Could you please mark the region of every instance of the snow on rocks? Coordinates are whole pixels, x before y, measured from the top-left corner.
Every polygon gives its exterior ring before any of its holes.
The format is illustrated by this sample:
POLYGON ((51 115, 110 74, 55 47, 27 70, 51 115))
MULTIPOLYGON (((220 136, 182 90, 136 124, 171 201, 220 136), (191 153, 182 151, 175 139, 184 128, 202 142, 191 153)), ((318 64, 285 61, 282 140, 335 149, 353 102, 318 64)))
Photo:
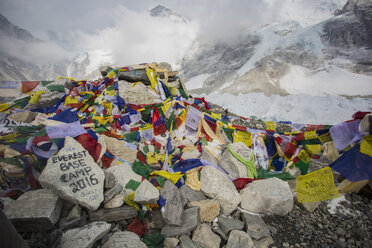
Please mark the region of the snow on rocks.
POLYGON ((280 215, 286 215, 292 210, 293 206, 293 195, 287 182, 280 179, 274 178, 270 178, 268 179, 255 181, 247 185, 240 193, 241 199, 241 207, 246 210, 256 213, 268 213, 280 215))
POLYGON ((60 150, 58 154, 49 158, 47 165, 41 174, 39 180, 40 184, 45 188, 49 189, 62 198, 81 205, 89 209, 94 210, 98 208, 104 199, 103 193, 104 177, 104 173, 100 167, 95 162, 88 152, 88 151, 83 148, 82 145, 70 137, 66 137, 65 142, 65 146, 60 150))

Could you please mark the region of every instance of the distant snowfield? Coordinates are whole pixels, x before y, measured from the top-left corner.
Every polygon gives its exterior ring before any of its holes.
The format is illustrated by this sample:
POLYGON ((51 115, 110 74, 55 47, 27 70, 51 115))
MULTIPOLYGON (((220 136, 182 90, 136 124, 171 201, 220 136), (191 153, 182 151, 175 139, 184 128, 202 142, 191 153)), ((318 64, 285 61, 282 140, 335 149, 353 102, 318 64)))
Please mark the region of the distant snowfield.
POLYGON ((310 76, 311 71, 303 67, 297 66, 291 66, 291 71, 280 80, 280 86, 291 94, 307 94, 315 96, 320 95, 325 95, 329 94, 334 95, 346 95, 350 96, 361 95, 361 96, 372 95, 372 77, 370 76, 360 74, 352 73, 337 67, 332 67, 327 71, 322 71, 310 76))
POLYGON ((186 86, 188 90, 196 89, 204 87, 203 86, 203 82, 211 75, 209 74, 201 74, 192 78, 186 82, 186 86))
POLYGON ((328 124, 333 125, 351 119, 352 114, 358 111, 372 111, 372 98, 356 98, 349 99, 342 97, 333 95, 321 96, 315 96, 300 94, 284 96, 274 95, 268 97, 261 93, 256 93, 240 94, 237 96, 226 93, 223 94, 213 93, 208 95, 203 94, 199 96, 205 97, 207 101, 212 102, 221 106, 236 114, 246 117, 255 116, 266 121, 290 121, 294 123, 309 124, 328 124))

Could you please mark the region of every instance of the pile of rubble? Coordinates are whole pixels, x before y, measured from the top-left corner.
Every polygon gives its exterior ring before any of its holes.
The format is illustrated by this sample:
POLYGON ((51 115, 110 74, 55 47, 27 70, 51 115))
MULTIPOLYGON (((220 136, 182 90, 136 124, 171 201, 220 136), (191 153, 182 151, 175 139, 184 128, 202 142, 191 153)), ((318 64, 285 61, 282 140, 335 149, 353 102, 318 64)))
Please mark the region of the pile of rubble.
MULTIPOLYGON (((181 78, 167 63, 151 63, 114 69, 107 67, 101 68, 103 79, 87 81, 61 77, 54 81, 3 82, 1 96, 4 103, 0 104, 0 153, 0 170, 1 198, 5 214, 30 247, 261 247, 267 247, 274 244, 275 227, 266 225, 262 216, 287 216, 299 204, 310 212, 320 205, 320 201, 340 197, 334 184, 332 171, 329 167, 312 169, 311 160, 321 158, 329 164, 340 157, 338 150, 347 151, 357 142, 370 136, 354 136, 349 140, 343 139, 344 148, 336 150, 341 143, 335 141, 329 126, 293 124, 289 122, 275 123, 232 115, 200 98, 190 96, 181 78), (300 186, 298 181, 317 180, 327 186, 320 189, 317 185, 300 186), (308 171, 320 172, 324 176, 306 175, 308 171)), ((357 122, 369 127, 371 115, 365 112, 357 122)), ((356 192, 368 184, 367 180, 352 189, 356 192)))

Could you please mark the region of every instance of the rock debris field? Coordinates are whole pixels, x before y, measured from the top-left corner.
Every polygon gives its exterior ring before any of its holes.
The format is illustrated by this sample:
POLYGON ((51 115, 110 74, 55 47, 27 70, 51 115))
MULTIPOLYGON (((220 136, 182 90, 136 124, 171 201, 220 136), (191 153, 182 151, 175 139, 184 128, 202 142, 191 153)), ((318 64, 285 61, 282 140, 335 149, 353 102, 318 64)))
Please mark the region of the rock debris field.
POLYGON ((357 112, 346 122, 332 126, 263 121, 255 117, 238 116, 200 98, 191 96, 178 72, 166 63, 149 63, 118 68, 100 67, 102 78, 95 80, 77 80, 60 76, 56 81, 0 82, 0 164, 1 228, 0 243, 2 247, 100 247, 104 248, 135 247, 344 247, 372 247, 372 210, 371 191, 372 143, 371 132, 372 114, 368 112, 357 112))

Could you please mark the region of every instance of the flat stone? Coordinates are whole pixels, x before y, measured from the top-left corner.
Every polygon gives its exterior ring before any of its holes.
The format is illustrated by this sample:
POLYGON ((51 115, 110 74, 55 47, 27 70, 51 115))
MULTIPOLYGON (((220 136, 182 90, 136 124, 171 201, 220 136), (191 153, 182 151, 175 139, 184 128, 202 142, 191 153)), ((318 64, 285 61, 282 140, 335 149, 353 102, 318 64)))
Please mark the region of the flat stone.
POLYGON ((266 237, 259 240, 254 240, 253 238, 253 241, 255 245, 256 248, 266 248, 271 247, 269 246, 275 243, 275 242, 271 236, 267 237, 266 237))
POLYGON ((37 104, 37 107, 42 108, 51 107, 55 105, 55 104, 66 94, 61 92, 57 92, 53 91, 55 92, 47 92, 44 94, 40 95, 39 100, 37 104))
POLYGON ((178 239, 174 237, 168 237, 164 239, 164 247, 167 248, 173 248, 177 247, 178 243, 179 243, 179 239, 178 239))
POLYGON ((243 231, 238 230, 234 230, 230 233, 228 241, 226 245, 226 248, 254 248, 255 246, 251 238, 248 234, 243 231))
POLYGON ((211 166, 204 166, 201 172, 201 189, 204 194, 210 198, 218 200, 220 203, 221 212, 225 215, 229 215, 233 211, 234 211, 240 202, 240 196, 234 185, 226 174, 215 168, 211 166))
POLYGON ((115 196, 110 200, 104 204, 104 208, 107 209, 117 208, 123 205, 124 203, 124 197, 125 195, 123 190, 122 192, 115 196))
POLYGON ((35 190, 29 191, 20 196, 12 205, 8 205, 4 210, 6 215, 16 228, 18 231, 27 232, 43 232, 47 231, 53 227, 55 223, 59 220, 62 206, 63 202, 57 195, 48 190, 44 189, 35 190))
POLYGON ((246 227, 246 231, 252 239, 259 239, 270 236, 270 231, 268 227, 259 215, 255 215, 247 213, 242 213, 242 217, 245 223, 246 227))
POLYGON ((218 159, 213 156, 207 149, 203 149, 202 151, 201 158, 202 159, 206 160, 213 164, 217 165, 219 164, 218 159))
POLYGON ((104 202, 106 203, 110 200, 115 196, 120 193, 121 193, 122 189, 123 191, 123 186, 121 184, 117 184, 112 188, 107 190, 104 194, 104 202))
POLYGON ((228 239, 228 237, 222 230, 218 225, 217 227, 213 227, 212 231, 215 232, 225 243, 228 239))
POLYGON ((107 170, 104 171, 105 175, 105 183, 104 185, 105 189, 110 189, 114 187, 117 183, 117 180, 114 174, 110 172, 107 172, 107 170))
POLYGON ((106 76, 113 68, 110 66, 101 66, 99 69, 102 76, 106 76))
POLYGON ((181 235, 179 239, 180 241, 180 247, 183 248, 204 248, 200 246, 191 240, 189 236, 183 235, 182 236, 181 235))
POLYGON ((207 200, 207 198, 204 194, 203 192, 199 191, 192 190, 189 186, 185 185, 182 185, 179 190, 181 194, 182 198, 183 206, 184 206, 189 202, 194 201, 207 200))
POLYGON ((162 214, 160 209, 153 209, 152 211, 148 211, 145 216, 145 222, 148 229, 153 230, 160 230, 165 224, 163 219, 162 214))
POLYGON ((128 205, 117 208, 109 209, 99 209, 95 211, 89 211, 89 216, 91 221, 108 221, 106 222, 116 221, 124 219, 129 219, 133 218, 138 215, 136 208, 128 205))
POLYGON ((102 238, 105 234, 109 232, 111 227, 111 224, 101 221, 93 222, 83 227, 68 230, 68 231, 64 232, 60 244, 59 248, 70 248, 74 247, 85 248, 89 248, 93 246, 95 242, 102 238))
POLYGON ((64 147, 60 150, 58 154, 49 158, 46 166, 39 177, 39 181, 42 186, 54 192, 62 198, 85 207, 91 210, 94 210, 98 208, 103 200, 104 173, 100 167, 96 164, 90 154, 76 141, 70 137, 66 137, 64 147))
MULTIPOLYGON (((223 153, 221 159, 219 163, 219 166, 223 169, 231 176, 234 178, 246 178, 247 176, 247 167, 241 162, 231 154, 231 153, 227 148, 223 153)), ((229 145, 231 149, 244 159, 248 162, 249 160, 253 154, 253 151, 242 142, 236 142, 238 143, 233 143, 229 145)))
POLYGON ((145 179, 140 185, 135 192, 134 199, 135 202, 140 203, 156 203, 156 202, 159 198, 159 193, 158 189, 154 186, 147 180, 145 179))
POLYGON ((197 227, 193 234, 192 241, 197 244, 203 247, 214 248, 214 247, 219 248, 221 242, 221 238, 213 232, 212 232, 211 228, 209 224, 203 223, 197 227))
POLYGON ((182 217, 182 225, 180 226, 171 225, 167 224, 162 228, 161 233, 163 235, 167 237, 172 236, 177 236, 182 235, 191 231, 195 230, 198 225, 199 225, 200 221, 200 213, 199 215, 200 210, 199 207, 194 207, 184 210, 184 213, 182 217))
POLYGON ((164 222, 171 225, 181 225, 183 210, 182 200, 181 195, 177 187, 171 181, 167 180, 164 184, 162 189, 160 190, 160 194, 166 201, 162 214, 164 222))
POLYGON ((243 230, 244 226, 244 222, 237 219, 224 217, 223 216, 219 216, 218 219, 218 224, 224 233, 227 235, 233 230, 243 230))
POLYGON ((126 103, 137 104, 150 104, 161 101, 160 100, 160 96, 146 87, 143 83, 139 83, 137 84, 132 88, 133 83, 129 83, 125 81, 119 81, 119 95, 124 99, 126 103))
POLYGON ((103 248, 126 248, 124 247, 133 248, 147 248, 146 244, 141 241, 139 236, 133 232, 125 231, 116 231, 102 247, 103 248))
POLYGON ((135 82, 139 81, 143 82, 148 85, 150 85, 150 80, 149 80, 145 69, 136 69, 134 70, 124 71, 120 71, 117 73, 119 80, 124 80, 130 82, 135 82))
POLYGON ((39 113, 35 112, 27 111, 22 111, 24 112, 20 112, 14 113, 8 116, 8 118, 18 122, 29 123, 33 121, 37 115, 39 113))
POLYGON ((185 151, 182 155, 182 159, 186 160, 189 159, 195 159, 200 158, 201 154, 200 153, 197 149, 192 149, 194 150, 189 150, 185 151))
POLYGON ((280 215, 285 215, 292 211, 293 207, 293 195, 287 182, 277 178, 268 178, 270 179, 258 180, 253 182, 247 185, 240 193, 241 199, 242 199, 241 206, 244 209, 256 213, 268 213, 280 215))
POLYGON ((200 208, 200 221, 203 222, 211 222, 219 215, 220 211, 220 206, 219 201, 210 199, 210 200, 193 201, 188 203, 187 206, 188 207, 194 207, 196 206, 200 208))
POLYGON ((137 150, 133 150, 125 145, 127 143, 123 140, 119 140, 115 138, 109 137, 105 135, 103 135, 104 137, 104 141, 106 145, 107 149, 109 149, 112 154, 119 158, 129 162, 132 163, 137 160, 137 150))

